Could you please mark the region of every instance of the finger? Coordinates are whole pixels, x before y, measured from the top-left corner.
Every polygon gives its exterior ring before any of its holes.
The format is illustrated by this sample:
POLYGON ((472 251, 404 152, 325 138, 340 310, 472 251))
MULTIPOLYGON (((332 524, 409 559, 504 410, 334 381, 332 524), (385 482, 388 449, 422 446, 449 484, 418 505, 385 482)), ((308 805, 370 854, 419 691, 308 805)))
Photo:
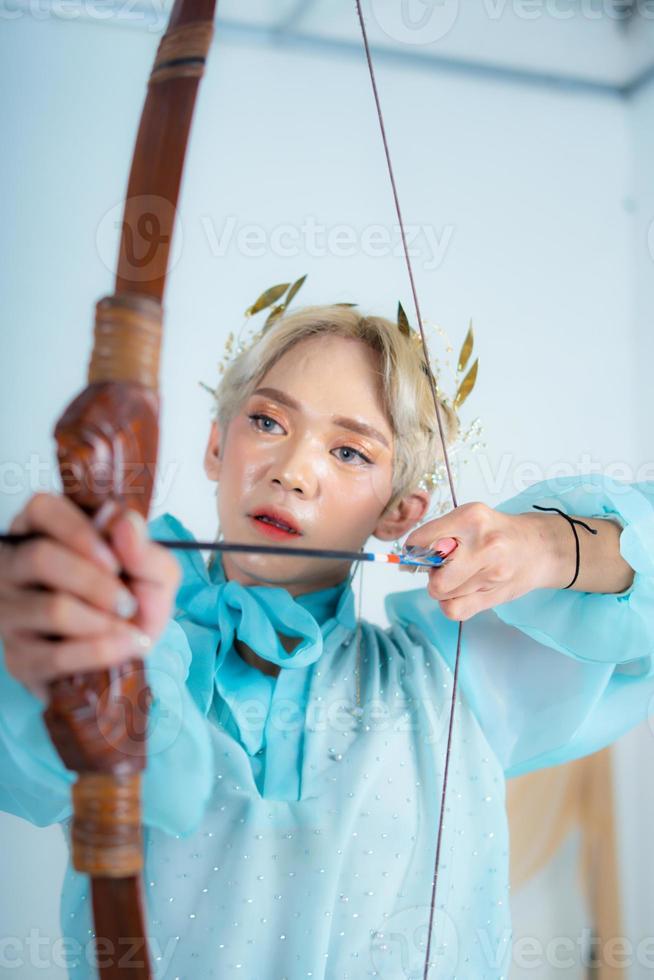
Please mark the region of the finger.
POLYGON ((42 538, 20 545, 9 557, 5 565, 3 580, 11 587, 38 585, 61 592, 68 592, 100 610, 113 613, 123 618, 128 618, 136 613, 137 605, 135 599, 118 577, 49 538, 42 538))
MULTIPOLYGON (((431 546, 405 545, 403 550, 409 553, 409 555, 417 560, 422 559, 429 555, 437 554, 446 559, 455 552, 458 547, 458 542, 453 538, 440 539, 431 546)), ((424 573, 429 572, 435 568, 442 568, 444 563, 437 566, 425 564, 399 564, 399 571, 408 571, 414 573, 417 571, 424 573)))
POLYGON ((433 550, 444 558, 450 558, 459 547, 459 542, 455 537, 438 538, 432 545, 433 550))
POLYGON ((509 585, 502 583, 493 583, 483 577, 476 578, 465 584, 459 594, 439 601, 441 610, 448 618, 460 621, 464 621, 479 613, 515 599, 521 594, 509 585))
POLYGON ((136 657, 141 658, 146 655, 151 646, 151 640, 140 631, 126 624, 122 624, 112 632, 93 637, 85 637, 73 640, 48 640, 35 634, 22 634, 14 639, 6 651, 7 667, 14 677, 29 687, 72 674, 88 672, 114 666, 136 657))
POLYGON ((426 547, 430 548, 437 540, 451 538, 456 540, 460 539, 461 522, 457 517, 457 509, 441 517, 429 521, 414 530, 405 541, 405 548, 413 546, 426 547))
POLYGON ((136 512, 131 511, 114 525, 111 541, 116 554, 129 577, 129 587, 138 601, 138 611, 134 620, 137 625, 151 635, 157 635, 164 627, 171 614, 171 605, 177 591, 181 575, 179 563, 167 550, 149 541, 146 524, 136 512))
POLYGON ((30 632, 46 634, 56 634, 63 637, 76 637, 88 635, 97 635, 111 630, 119 621, 107 614, 95 609, 71 595, 63 592, 48 592, 29 589, 21 589, 12 594, 0 597, 0 619, 5 637, 17 633, 30 632))
POLYGON ((439 567, 430 570, 428 589, 433 598, 443 599, 455 594, 471 591, 466 588, 467 583, 484 573, 479 553, 473 549, 460 544, 455 553, 454 557, 439 567))
POLYGON ((429 594, 440 601, 473 594, 477 592, 486 592, 493 589, 494 583, 490 580, 486 569, 481 569, 449 590, 443 588, 442 582, 435 578, 428 585, 429 594))
POLYGON ((139 513, 129 509, 113 526, 111 536, 111 544, 125 574, 131 579, 146 581, 168 585, 179 577, 179 565, 166 549, 153 543, 149 538, 146 523, 139 513))
POLYGON ((457 596, 449 599, 441 600, 439 604, 442 612, 447 618, 455 621, 464 622, 473 616, 498 604, 500 600, 493 594, 493 589, 486 592, 478 591, 470 594, 457 596))
POLYGON ((138 609, 136 615, 131 621, 138 627, 152 636, 158 636, 164 629, 172 614, 173 601, 176 593, 175 589, 161 583, 140 581, 129 583, 138 604, 138 609))
POLYGON ((486 505, 479 502, 472 502, 458 506, 447 514, 427 522, 412 533, 407 540, 406 545, 415 545, 430 546, 440 539, 453 538, 459 542, 463 541, 467 542, 476 540, 482 537, 497 518, 496 512, 486 505))
POLYGON ((488 534, 483 545, 462 546, 458 549, 454 559, 440 569, 434 570, 433 578, 430 584, 435 598, 443 599, 473 591, 485 591, 490 588, 496 591, 509 588, 515 574, 515 562, 506 548, 506 539, 500 534, 488 534))
POLYGON ((116 559, 89 517, 67 497, 53 494, 40 493, 32 497, 26 506, 14 519, 10 528, 13 533, 41 532, 57 540, 79 554, 113 572, 119 571, 116 559))

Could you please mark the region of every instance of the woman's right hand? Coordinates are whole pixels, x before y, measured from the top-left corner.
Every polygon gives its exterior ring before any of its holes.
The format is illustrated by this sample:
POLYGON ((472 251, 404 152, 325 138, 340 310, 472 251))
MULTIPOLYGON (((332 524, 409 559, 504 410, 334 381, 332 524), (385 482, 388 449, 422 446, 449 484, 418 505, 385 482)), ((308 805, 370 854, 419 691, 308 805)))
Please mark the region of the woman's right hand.
POLYGON ((43 493, 33 496, 11 524, 11 533, 38 532, 44 536, 18 545, 0 546, 0 632, 8 671, 40 699, 48 701, 47 682, 62 676, 104 668, 135 657, 144 656, 171 616, 180 577, 179 564, 165 548, 148 541, 146 524, 137 512, 131 510, 114 523, 109 543, 104 540, 85 513, 64 496, 43 493), (119 576, 122 570, 129 578, 129 590, 119 576))

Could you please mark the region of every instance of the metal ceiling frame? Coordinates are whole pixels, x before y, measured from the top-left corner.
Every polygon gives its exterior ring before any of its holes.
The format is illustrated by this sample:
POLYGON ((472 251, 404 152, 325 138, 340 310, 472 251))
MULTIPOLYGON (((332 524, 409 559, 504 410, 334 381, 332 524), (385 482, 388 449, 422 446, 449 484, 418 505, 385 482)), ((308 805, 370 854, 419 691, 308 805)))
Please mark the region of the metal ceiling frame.
MULTIPOLYGON (((632 97, 654 78, 654 62, 633 79, 623 84, 591 80, 580 76, 557 74, 525 68, 517 68, 433 54, 418 55, 385 45, 371 45, 372 56, 379 62, 404 66, 415 70, 450 73, 514 84, 520 84, 571 92, 623 98, 632 97)), ((286 21, 272 29, 226 19, 221 22, 221 35, 237 42, 290 49, 347 58, 361 58, 361 46, 357 42, 319 36, 285 26, 286 21)), ((306 11, 303 0, 298 6, 306 11)))
MULTIPOLYGON (((571 74, 559 75, 554 73, 431 54, 418 54, 386 45, 375 44, 371 48, 375 61, 422 71, 446 73, 504 83, 526 85, 572 93, 621 98, 631 98, 654 79, 654 63, 624 85, 593 80, 571 74)), ((312 53, 341 58, 361 58, 361 45, 354 41, 325 37, 300 30, 298 26, 318 0, 297 0, 294 6, 275 26, 267 27, 236 20, 222 19, 220 25, 220 39, 233 42, 312 53)), ((120 17, 120 0, 115 0, 116 18, 106 20, 106 14, 113 4, 103 3, 103 18, 96 20, 91 15, 82 13, 77 19, 106 26, 145 29, 159 23, 150 0, 129 0, 129 17, 120 17)), ((625 27, 633 22, 635 3, 630 0, 613 0, 624 13, 625 27)), ((10 5, 13 13, 23 9, 29 12, 30 0, 18 0, 10 5)), ((53 0, 41 0, 40 6, 46 9, 53 0)))

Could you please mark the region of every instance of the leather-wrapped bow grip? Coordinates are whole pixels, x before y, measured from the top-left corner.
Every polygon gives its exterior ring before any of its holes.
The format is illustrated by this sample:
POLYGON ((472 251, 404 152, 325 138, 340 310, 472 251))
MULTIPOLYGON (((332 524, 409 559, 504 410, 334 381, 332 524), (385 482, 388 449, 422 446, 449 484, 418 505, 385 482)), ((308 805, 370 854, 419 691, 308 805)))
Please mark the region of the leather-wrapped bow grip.
MULTIPOLYGON (((187 144, 198 88, 213 34, 215 0, 176 0, 166 32, 160 43, 149 82, 134 153, 125 206, 114 294, 97 302, 94 341, 86 388, 68 407, 54 429, 64 493, 95 518, 104 533, 119 512, 131 507, 146 518, 154 483, 157 454, 159 404, 158 379, 166 274, 187 144)), ((79 774, 73 787, 72 860, 76 870, 91 875, 98 972, 102 980, 116 980, 127 970, 132 980, 147 980, 151 974, 143 917, 141 879, 143 860, 140 802, 141 775, 146 763, 146 731, 151 697, 141 659, 134 659, 117 667, 67 677, 51 682, 49 703, 43 717, 51 737, 65 765, 79 774)))

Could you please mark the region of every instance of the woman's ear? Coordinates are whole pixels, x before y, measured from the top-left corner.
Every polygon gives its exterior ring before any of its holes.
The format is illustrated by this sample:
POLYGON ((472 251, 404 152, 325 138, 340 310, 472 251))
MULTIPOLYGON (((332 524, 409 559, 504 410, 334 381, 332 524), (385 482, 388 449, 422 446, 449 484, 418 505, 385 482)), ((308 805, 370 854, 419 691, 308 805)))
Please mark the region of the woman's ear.
POLYGON ((213 421, 211 426, 204 457, 204 467, 207 477, 214 482, 218 482, 220 477, 221 461, 220 457, 221 447, 221 440, 217 422, 213 421))
POLYGON ((373 532, 374 536, 381 540, 394 540, 400 538, 422 520, 429 506, 430 496, 426 491, 418 490, 401 498, 385 510, 373 532))

